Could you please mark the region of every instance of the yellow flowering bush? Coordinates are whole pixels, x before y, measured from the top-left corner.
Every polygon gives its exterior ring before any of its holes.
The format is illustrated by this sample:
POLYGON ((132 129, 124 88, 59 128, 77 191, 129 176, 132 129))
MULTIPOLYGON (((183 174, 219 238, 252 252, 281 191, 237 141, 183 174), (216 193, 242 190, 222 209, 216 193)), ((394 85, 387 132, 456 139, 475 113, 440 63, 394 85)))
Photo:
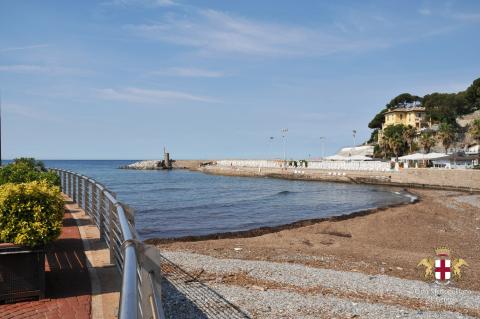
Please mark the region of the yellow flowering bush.
POLYGON ((9 183, 0 186, 0 242, 5 242, 32 247, 44 245, 56 239, 60 235, 64 210, 64 202, 59 187, 51 185, 48 181, 43 180, 17 184, 9 183))

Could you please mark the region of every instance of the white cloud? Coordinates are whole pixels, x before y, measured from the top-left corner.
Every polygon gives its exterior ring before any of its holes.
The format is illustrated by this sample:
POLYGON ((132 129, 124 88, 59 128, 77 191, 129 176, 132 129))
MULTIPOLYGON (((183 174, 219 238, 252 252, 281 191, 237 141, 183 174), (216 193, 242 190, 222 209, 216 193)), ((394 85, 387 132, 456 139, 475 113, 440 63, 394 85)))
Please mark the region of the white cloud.
POLYGON ((182 77, 195 77, 216 78, 223 77, 225 73, 221 72, 204 69, 196 68, 185 68, 175 67, 173 68, 169 68, 164 70, 154 71, 153 70, 152 74, 157 75, 162 75, 182 77))
POLYGON ((27 50, 42 48, 48 47, 48 45, 46 44, 36 44, 34 45, 25 46, 17 47, 12 47, 0 48, 0 53, 8 52, 12 51, 27 50))
POLYGON ((258 55, 323 55, 341 51, 360 49, 373 46, 384 45, 379 42, 374 42, 364 39, 360 41, 354 38, 336 35, 332 32, 296 26, 260 22, 233 16, 214 10, 198 10, 189 18, 180 18, 170 15, 165 18, 162 22, 150 24, 130 25, 124 27, 136 35, 151 39, 197 48, 201 51, 210 53, 214 52, 258 55))
POLYGON ((7 72, 29 74, 38 74, 61 75, 86 75, 94 73, 94 72, 85 69, 64 67, 52 66, 42 65, 20 64, 16 64, 14 65, 0 65, 0 71, 7 72))
POLYGON ((428 16, 432 14, 431 10, 427 8, 423 8, 419 10, 418 9, 418 13, 425 16, 428 16))
POLYGON ((164 104, 165 102, 169 102, 177 100, 200 102, 216 102, 216 100, 210 97, 200 96, 178 91, 158 90, 135 88, 116 89, 109 88, 97 90, 98 97, 108 100, 114 100, 128 102, 151 104, 164 104))
POLYGON ((457 20, 464 22, 480 22, 480 13, 455 13, 451 15, 451 17, 457 20))
POLYGON ((105 5, 124 6, 132 6, 151 7, 159 7, 172 6, 177 4, 172 0, 113 0, 111 1, 106 2, 102 3, 105 5))
POLYGON ((7 103, 1 106, 7 114, 14 114, 14 115, 41 121, 46 121, 58 123, 64 122, 65 120, 55 115, 50 114, 44 111, 45 110, 40 111, 36 108, 29 107, 13 103, 7 103))

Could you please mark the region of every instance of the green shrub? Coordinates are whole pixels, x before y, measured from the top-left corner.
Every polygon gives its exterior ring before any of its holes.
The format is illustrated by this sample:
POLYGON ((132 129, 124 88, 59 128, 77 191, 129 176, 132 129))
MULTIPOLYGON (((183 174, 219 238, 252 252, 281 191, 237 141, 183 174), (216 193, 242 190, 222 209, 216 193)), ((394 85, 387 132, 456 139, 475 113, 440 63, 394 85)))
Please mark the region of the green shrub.
POLYGON ((54 186, 43 180, 44 181, 35 181, 27 183, 15 184, 10 183, 0 186, 0 242, 5 242, 32 247, 45 245, 56 239, 60 235, 64 210, 64 201, 58 187, 54 186))
POLYGON ((21 159, 16 159, 11 163, 0 169, 0 185, 8 183, 23 183, 42 180, 46 180, 50 185, 60 186, 60 179, 58 175, 52 172, 48 172, 43 163, 32 158, 19 158, 21 159))

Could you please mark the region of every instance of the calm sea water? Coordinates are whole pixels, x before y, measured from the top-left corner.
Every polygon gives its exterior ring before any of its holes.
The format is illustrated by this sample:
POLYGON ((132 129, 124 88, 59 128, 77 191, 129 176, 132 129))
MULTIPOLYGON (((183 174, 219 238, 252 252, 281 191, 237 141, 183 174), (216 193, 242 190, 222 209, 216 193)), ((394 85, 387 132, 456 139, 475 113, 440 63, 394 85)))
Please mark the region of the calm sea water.
POLYGON ((160 237, 176 237, 190 235, 201 235, 220 232, 246 230, 262 226, 270 226, 290 223, 299 220, 346 214, 365 209, 409 201, 407 197, 388 188, 376 186, 318 182, 294 181, 277 179, 215 176, 183 170, 161 171, 122 170, 117 167, 134 161, 71 161, 44 161, 48 167, 68 169, 94 178, 116 193, 118 198, 135 209, 136 226, 140 235, 145 238, 160 237))

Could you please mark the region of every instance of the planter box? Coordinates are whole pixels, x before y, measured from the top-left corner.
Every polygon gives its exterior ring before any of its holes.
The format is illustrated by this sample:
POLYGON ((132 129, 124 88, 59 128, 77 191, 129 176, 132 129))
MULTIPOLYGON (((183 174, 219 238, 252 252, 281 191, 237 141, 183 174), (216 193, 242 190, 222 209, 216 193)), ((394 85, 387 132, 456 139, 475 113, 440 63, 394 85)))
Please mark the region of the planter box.
POLYGON ((10 303, 28 299, 40 299, 44 298, 45 284, 45 249, 31 249, 11 244, 2 243, 0 246, 0 304, 6 303, 10 303))

